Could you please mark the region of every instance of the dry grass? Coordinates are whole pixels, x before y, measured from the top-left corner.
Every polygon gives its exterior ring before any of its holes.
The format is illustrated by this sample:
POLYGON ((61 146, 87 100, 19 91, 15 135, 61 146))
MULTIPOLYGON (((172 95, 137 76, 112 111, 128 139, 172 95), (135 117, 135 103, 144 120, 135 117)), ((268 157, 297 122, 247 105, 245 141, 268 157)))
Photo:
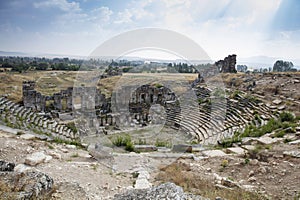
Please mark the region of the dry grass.
POLYGON ((201 177, 199 173, 193 172, 187 164, 181 163, 176 162, 166 167, 161 168, 161 170, 156 179, 162 182, 172 182, 182 187, 183 187, 184 191, 200 195, 207 198, 214 199, 217 197, 221 197, 225 199, 235 200, 239 200, 241 199, 246 200, 261 199, 265 199, 265 198, 255 193, 248 192, 240 189, 235 189, 231 190, 227 189, 220 189, 216 188, 214 184, 212 179, 208 180, 201 177))
POLYGON ((32 71, 30 72, 22 73, 10 72, 6 72, 0 73, 0 95, 8 95, 11 100, 18 102, 22 100, 22 82, 30 80, 36 81, 36 89, 45 95, 49 95, 71 86, 72 86, 76 76, 76 72, 54 71, 32 71))
MULTIPOLYGON (((87 79, 91 77, 95 77, 97 81, 97 76, 100 75, 99 72, 93 72, 89 71, 87 72, 81 71, 77 72, 71 71, 31 71, 26 73, 8 72, 4 72, 0 73, 0 95, 8 95, 10 99, 16 102, 20 102, 22 99, 22 82, 30 80, 36 81, 36 90, 40 92, 45 95, 51 95, 62 90, 67 88, 73 86, 75 80, 79 80, 83 78, 87 79)), ((97 86, 101 91, 101 92, 109 97, 116 86, 120 85, 133 84, 137 83, 142 85, 148 82, 153 83, 160 83, 166 81, 173 81, 177 83, 183 82, 184 83, 189 83, 193 81, 197 76, 197 74, 173 74, 165 73, 159 74, 143 73, 135 74, 127 73, 122 76, 115 76, 99 80, 97 86)), ((83 81, 85 86, 89 86, 87 82, 83 81)), ((179 84, 178 90, 181 89, 179 84)))

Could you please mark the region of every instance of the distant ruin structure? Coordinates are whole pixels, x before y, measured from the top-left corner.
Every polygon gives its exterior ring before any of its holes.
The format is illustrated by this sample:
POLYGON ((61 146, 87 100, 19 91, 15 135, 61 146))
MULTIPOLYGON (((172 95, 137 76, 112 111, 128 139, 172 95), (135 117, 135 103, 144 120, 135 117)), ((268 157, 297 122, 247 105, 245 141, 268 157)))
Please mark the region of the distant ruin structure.
POLYGON ((234 54, 232 55, 230 55, 224 58, 224 60, 220 60, 215 63, 215 64, 219 69, 221 73, 237 73, 236 66, 235 68, 236 62, 236 55, 234 54))
POLYGON ((109 112, 109 108, 108 101, 103 93, 102 95, 100 91, 95 87, 69 87, 65 90, 61 90, 59 93, 55 93, 51 96, 46 96, 35 90, 35 81, 23 81, 23 103, 26 108, 30 108, 35 111, 42 112, 46 111, 48 109, 52 110, 56 110, 60 112, 68 112, 77 109, 75 110, 81 109, 82 111, 100 109, 105 113, 109 112))

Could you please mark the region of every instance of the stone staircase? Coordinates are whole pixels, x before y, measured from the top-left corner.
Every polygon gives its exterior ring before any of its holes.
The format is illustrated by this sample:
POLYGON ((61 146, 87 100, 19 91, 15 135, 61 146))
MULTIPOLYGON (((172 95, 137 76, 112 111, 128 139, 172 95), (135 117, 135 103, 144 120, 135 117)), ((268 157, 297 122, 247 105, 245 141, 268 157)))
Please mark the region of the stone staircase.
POLYGON ((25 107, 15 103, 11 101, 4 97, 0 97, 0 120, 10 127, 19 129, 24 130, 29 130, 34 132, 34 133, 47 135, 52 138, 59 138, 63 140, 70 141, 76 140, 78 136, 69 128, 66 125, 57 123, 55 120, 46 118, 42 116, 38 115, 38 113, 34 112, 29 108, 25 108, 25 107))
POLYGON ((217 100, 213 102, 213 97, 210 98, 209 90, 202 88, 193 91, 197 94, 198 99, 202 99, 204 103, 190 102, 180 105, 180 109, 167 109, 167 117, 166 124, 177 124, 176 128, 196 139, 203 144, 215 144, 219 140, 221 140, 227 137, 231 137, 236 131, 241 131, 249 124, 255 121, 255 116, 261 116, 260 123, 256 122, 255 123, 259 125, 274 116, 273 111, 269 109, 266 105, 260 102, 250 99, 243 95, 237 94, 232 100, 228 97, 219 101, 217 100), (207 103, 209 97, 212 103, 207 103))

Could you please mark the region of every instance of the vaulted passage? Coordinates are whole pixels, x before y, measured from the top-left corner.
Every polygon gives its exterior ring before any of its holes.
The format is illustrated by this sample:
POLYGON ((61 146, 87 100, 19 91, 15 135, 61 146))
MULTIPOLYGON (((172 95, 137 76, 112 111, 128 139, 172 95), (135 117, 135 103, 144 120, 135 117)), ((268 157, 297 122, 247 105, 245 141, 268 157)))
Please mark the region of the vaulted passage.
POLYGON ((179 102, 174 92, 168 88, 161 85, 157 86, 158 85, 152 85, 146 84, 148 85, 143 85, 137 88, 131 95, 129 103, 129 111, 132 117, 132 118, 145 125, 149 123, 154 123, 154 124, 166 122, 169 117, 169 113, 173 113, 175 109, 180 109, 179 102))

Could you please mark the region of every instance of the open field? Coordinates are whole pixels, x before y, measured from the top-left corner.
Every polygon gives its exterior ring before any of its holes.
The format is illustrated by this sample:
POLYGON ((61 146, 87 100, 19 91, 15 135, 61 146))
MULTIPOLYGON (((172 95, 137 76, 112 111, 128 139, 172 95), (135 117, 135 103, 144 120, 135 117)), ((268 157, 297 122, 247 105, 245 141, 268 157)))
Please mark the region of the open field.
MULTIPOLYGON (((78 80, 82 77, 91 76, 91 77, 96 74, 90 71, 86 72, 62 71, 29 71, 31 72, 21 73, 4 72, 0 73, 0 95, 8 95, 10 99, 16 102, 21 101, 22 97, 22 82, 30 80, 32 81, 36 81, 36 89, 45 95, 50 95, 68 87, 74 86, 74 80, 78 80)), ((181 81, 187 84, 194 80, 198 74, 152 74, 148 73, 142 74, 131 74, 129 73, 122 76, 114 76, 100 80, 98 84, 98 88, 106 95, 110 96, 113 90, 116 85, 125 84, 125 85, 129 82, 144 84, 146 83, 145 81, 154 83, 158 83, 161 81, 181 81)))

